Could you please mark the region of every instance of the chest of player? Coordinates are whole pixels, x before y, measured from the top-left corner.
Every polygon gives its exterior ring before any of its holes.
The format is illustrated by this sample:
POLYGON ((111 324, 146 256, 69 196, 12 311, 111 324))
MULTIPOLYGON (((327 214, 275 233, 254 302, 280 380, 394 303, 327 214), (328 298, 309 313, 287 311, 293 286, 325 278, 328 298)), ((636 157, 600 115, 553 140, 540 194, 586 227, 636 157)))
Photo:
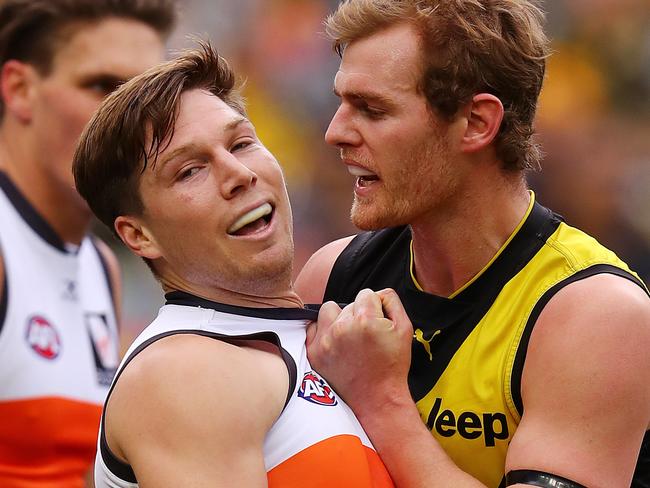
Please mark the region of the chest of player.
POLYGON ((105 274, 98 256, 90 241, 86 240, 83 247, 75 254, 47 248, 45 243, 28 243, 20 248, 2 246, 5 261, 7 304, 0 334, 0 356, 2 364, 0 371, 0 399, 52 396, 70 396, 76 399, 101 404, 118 363, 119 347, 113 305, 105 274))

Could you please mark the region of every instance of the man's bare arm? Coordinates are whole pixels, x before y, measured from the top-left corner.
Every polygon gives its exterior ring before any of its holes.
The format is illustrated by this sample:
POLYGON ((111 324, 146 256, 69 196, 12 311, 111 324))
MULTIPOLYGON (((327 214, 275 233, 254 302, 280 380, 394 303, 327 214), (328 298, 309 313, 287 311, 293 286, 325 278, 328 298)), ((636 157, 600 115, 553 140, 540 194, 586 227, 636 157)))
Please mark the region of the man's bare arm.
POLYGON ((642 288, 624 278, 602 274, 569 285, 551 299, 540 315, 530 340, 522 378, 523 417, 510 446, 506 463, 507 469, 530 469, 551 472, 590 487, 630 486, 642 439, 650 423, 650 301, 642 288))
POLYGON ((132 466, 141 488, 237 486, 266 486, 267 481, 263 457, 263 442, 267 432, 282 410, 288 387, 288 373, 282 359, 274 354, 253 349, 238 347, 208 338, 192 335, 175 335, 158 341, 140 353, 126 369, 120 378, 107 406, 106 421, 108 443, 113 452, 132 466))

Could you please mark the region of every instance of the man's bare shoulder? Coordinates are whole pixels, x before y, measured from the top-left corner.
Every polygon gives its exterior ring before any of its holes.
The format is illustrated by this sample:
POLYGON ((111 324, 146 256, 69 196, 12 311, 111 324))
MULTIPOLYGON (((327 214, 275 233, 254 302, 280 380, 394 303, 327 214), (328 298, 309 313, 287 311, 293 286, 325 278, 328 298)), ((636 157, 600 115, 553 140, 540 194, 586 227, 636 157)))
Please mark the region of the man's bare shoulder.
MULTIPOLYGON (((600 274, 568 285, 557 293, 544 308, 536 324, 531 341, 535 342, 540 348, 555 350, 564 347, 569 349, 577 347, 589 351, 600 352, 623 353, 628 350, 629 354, 641 344, 646 344, 650 339, 650 298, 645 290, 630 280, 612 274, 600 274)), ((642 354, 640 359, 650 360, 650 355, 642 354)), ((536 349, 531 347, 530 351, 534 354, 536 349)))
POLYGON ((286 398, 289 381, 286 366, 279 355, 254 348, 236 346, 214 339, 192 334, 177 334, 157 341, 139 353, 123 371, 108 402, 106 413, 106 432, 109 445, 114 453, 142 472, 161 463, 151 460, 152 453, 158 453, 159 458, 177 456, 179 466, 183 464, 178 451, 191 453, 198 449, 211 451, 214 458, 228 459, 241 447, 260 446, 267 431, 280 414, 286 398))
POLYGON ((314 253, 303 267, 296 280, 295 284, 295 288, 299 295, 305 303, 321 303, 323 298, 329 277, 335 262, 339 256, 354 238, 356 236, 352 235, 332 242, 324 246, 314 253))
POLYGON ((522 393, 524 415, 508 452, 508 469, 539 469, 552 472, 590 486, 629 486, 642 438, 650 426, 650 316, 650 299, 643 289, 633 282, 618 276, 604 274, 594 276, 568 285, 552 298, 541 313, 531 337, 522 378, 522 393))

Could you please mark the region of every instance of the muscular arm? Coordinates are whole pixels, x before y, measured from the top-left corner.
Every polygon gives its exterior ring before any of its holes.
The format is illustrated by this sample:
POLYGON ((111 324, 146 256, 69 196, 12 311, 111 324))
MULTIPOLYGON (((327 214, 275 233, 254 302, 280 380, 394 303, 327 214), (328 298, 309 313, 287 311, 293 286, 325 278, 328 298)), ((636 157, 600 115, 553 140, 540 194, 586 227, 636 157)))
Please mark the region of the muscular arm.
MULTIPOLYGON (((650 422, 650 314, 650 300, 639 287, 620 277, 605 275, 590 278, 568 286, 549 302, 540 316, 531 340, 522 383, 525 414, 508 451, 506 471, 518 469, 539 470, 570 479, 590 487, 629 486, 642 438, 650 422)), ((312 364, 322 373, 354 410, 398 486, 413 487, 467 487, 482 486, 478 481, 460 470, 450 459, 423 424, 407 389, 405 371, 410 361, 411 326, 401 306, 395 300, 382 297, 380 303, 366 292, 361 292, 354 305, 337 317, 330 310, 333 304, 325 305, 316 330, 310 333, 309 351, 312 364), (382 308, 394 325, 386 327, 382 308)))
POLYGON ((266 433, 282 410, 288 386, 288 375, 284 363, 277 355, 253 349, 233 346, 216 340, 192 335, 177 335, 160 340, 141 352, 124 371, 108 403, 106 417, 107 439, 112 451, 131 465, 142 488, 189 486, 200 488, 218 486, 267 486, 262 447, 266 433))
POLYGON ((642 438, 650 422, 650 300, 638 286, 622 278, 610 275, 599 275, 567 286, 550 301, 541 313, 531 337, 522 378, 522 397, 524 405, 524 415, 510 446, 506 463, 508 469, 534 469, 555 473, 590 487, 630 486, 642 438))
POLYGON ((294 288, 304 303, 322 303, 330 273, 337 258, 355 236, 350 236, 330 243, 318 250, 307 262, 297 277, 294 288))

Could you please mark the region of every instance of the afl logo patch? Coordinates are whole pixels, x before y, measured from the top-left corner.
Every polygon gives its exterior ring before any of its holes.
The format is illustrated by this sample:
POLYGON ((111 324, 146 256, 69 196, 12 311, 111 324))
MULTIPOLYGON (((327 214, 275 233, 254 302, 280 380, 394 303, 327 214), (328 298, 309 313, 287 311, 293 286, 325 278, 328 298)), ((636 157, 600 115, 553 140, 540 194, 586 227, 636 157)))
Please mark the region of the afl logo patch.
POLYGON ((298 396, 312 403, 327 406, 335 406, 338 402, 334 393, 327 383, 316 373, 310 370, 303 378, 300 388, 298 392, 298 396))
POLYGON ((29 346, 38 354, 45 359, 52 360, 58 357, 61 349, 61 343, 59 335, 53 325, 49 323, 46 319, 40 316, 32 316, 28 321, 26 331, 26 340, 29 346))

